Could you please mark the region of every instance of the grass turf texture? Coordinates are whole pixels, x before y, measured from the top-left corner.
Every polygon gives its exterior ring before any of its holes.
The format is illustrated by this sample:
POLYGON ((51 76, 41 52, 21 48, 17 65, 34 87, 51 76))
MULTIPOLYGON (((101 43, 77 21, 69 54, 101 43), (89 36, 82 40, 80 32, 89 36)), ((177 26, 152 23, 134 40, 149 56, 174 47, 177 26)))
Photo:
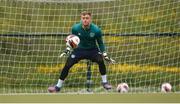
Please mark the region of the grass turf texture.
POLYGON ((75 94, 46 94, 28 95, 29 94, 23 95, 0 95, 1 100, 0 101, 2 103, 180 103, 180 98, 179 100, 180 94, 174 93, 170 93, 168 94, 75 94), (12 100, 9 100, 10 99, 12 100))

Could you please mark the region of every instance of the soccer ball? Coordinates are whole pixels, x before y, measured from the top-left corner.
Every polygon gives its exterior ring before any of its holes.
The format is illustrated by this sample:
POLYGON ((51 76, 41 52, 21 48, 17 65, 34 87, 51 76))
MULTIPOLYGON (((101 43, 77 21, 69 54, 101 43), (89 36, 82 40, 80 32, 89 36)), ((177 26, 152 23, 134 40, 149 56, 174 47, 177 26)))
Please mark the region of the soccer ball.
POLYGON ((116 89, 119 93, 127 93, 129 89, 129 87, 127 83, 122 83, 118 84, 118 85, 116 89))
POLYGON ((171 92, 172 87, 170 83, 163 83, 161 86, 161 92, 171 92))
POLYGON ((78 36, 74 35, 70 35, 66 37, 65 42, 66 40, 66 45, 71 48, 73 48, 73 49, 78 47, 78 45, 80 42, 80 40, 78 36))

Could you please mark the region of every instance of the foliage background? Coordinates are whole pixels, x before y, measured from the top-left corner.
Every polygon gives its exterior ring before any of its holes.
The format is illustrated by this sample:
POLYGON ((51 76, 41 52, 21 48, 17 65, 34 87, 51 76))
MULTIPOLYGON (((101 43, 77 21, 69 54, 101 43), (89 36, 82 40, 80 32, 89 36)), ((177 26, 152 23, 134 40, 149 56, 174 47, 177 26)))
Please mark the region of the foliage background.
MULTIPOLYGON (((107 62, 108 77, 110 82, 114 86, 121 82, 127 82, 131 88, 131 92, 147 92, 160 91, 160 85, 164 82, 170 82, 173 86, 173 91, 179 92, 180 88, 180 43, 180 37, 178 36, 180 31, 179 25, 180 9, 180 3, 176 0, 119 0, 100 2, 77 3, 73 2, 64 3, 50 2, 31 2, 19 0, 0 0, 0 86, 0 93, 25 93, 23 92, 34 93, 47 92, 46 90, 49 85, 56 83, 59 73, 63 66, 66 58, 58 58, 59 54, 64 50, 65 46, 64 39, 66 35, 58 35, 58 33, 65 34, 69 33, 71 26, 75 23, 80 21, 79 17, 79 13, 84 10, 92 11, 93 15, 93 22, 97 24, 102 29, 104 34, 106 34, 104 38, 109 55, 115 59, 118 63, 114 65, 109 65, 107 62), (157 36, 154 34, 162 34, 164 33, 177 33, 177 36, 157 36), (134 34, 134 36, 119 36, 119 34, 134 34), (143 36, 135 36, 139 34, 146 34, 143 36), (45 35, 48 34, 55 34, 57 35, 45 35), (155 35, 148 35, 149 33, 155 35)), ((86 66, 85 61, 82 61, 72 68, 66 81, 65 88, 61 92, 67 92, 78 91, 86 87, 86 66)), ((96 64, 93 64, 92 68, 93 82, 92 88, 100 92, 98 89, 100 85, 100 76, 96 64)))

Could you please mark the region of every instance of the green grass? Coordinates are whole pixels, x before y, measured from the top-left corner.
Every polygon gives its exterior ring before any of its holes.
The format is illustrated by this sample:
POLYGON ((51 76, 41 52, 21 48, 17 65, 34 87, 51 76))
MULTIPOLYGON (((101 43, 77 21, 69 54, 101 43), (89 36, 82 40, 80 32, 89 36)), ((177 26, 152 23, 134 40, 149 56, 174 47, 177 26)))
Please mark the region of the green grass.
POLYGON ((179 98, 180 94, 175 93, 163 94, 156 94, 152 93, 154 94, 92 94, 94 95, 90 94, 46 94, 48 95, 42 94, 31 95, 26 94, 22 95, 17 94, 11 95, 2 95, 0 96, 2 99, 0 102, 5 103, 109 103, 107 104, 112 103, 178 103, 180 102, 179 98), (9 100, 10 99, 12 100, 9 100), (69 100, 70 99, 72 100, 69 100))

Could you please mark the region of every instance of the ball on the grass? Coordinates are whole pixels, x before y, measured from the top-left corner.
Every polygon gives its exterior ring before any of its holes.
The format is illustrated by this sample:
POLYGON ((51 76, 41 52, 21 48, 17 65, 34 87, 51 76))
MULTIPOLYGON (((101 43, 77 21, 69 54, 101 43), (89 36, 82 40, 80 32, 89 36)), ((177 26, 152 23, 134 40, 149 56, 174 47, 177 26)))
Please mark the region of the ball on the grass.
POLYGON ((161 86, 161 92, 171 92, 172 88, 171 84, 169 83, 163 83, 161 86))
POLYGON ((120 83, 119 85, 118 83, 117 89, 116 87, 117 92, 122 93, 127 93, 129 89, 129 87, 127 83, 120 83))

